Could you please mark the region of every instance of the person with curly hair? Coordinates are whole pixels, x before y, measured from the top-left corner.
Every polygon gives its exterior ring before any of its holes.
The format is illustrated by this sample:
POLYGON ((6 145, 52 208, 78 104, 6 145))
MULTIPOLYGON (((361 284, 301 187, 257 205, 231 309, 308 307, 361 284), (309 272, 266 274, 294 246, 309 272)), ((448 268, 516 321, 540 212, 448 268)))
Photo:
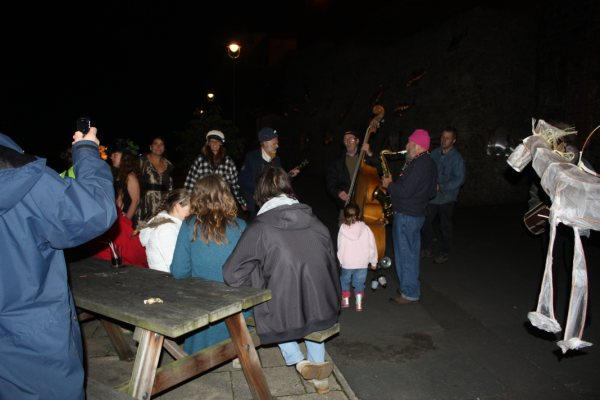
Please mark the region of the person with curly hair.
MULTIPOLYGON (((209 174, 197 179, 190 201, 191 205, 190 216, 183 222, 179 232, 171 266, 171 274, 177 279, 183 279, 193 277, 223 282, 222 266, 225 262, 235 247, 245 228, 245 222, 237 217, 237 206, 228 184, 223 178, 215 174, 209 174)), ((187 338, 184 343, 184 350, 190 354, 229 338, 229 333, 224 321, 205 327, 195 334, 187 338)))

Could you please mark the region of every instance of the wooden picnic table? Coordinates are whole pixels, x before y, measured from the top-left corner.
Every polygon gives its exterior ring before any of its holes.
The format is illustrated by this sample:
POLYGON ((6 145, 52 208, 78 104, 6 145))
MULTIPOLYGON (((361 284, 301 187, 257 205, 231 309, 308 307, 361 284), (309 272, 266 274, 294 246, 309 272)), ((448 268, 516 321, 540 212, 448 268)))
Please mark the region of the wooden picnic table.
POLYGON ((271 291, 251 288, 232 288, 222 283, 194 278, 177 280, 167 273, 128 265, 115 270, 108 261, 89 258, 68 264, 68 268, 73 296, 77 307, 99 317, 121 359, 133 359, 133 353, 115 320, 136 326, 135 336, 139 343, 130 380, 119 388, 134 398, 148 400, 151 396, 235 357, 239 357, 246 380, 255 399, 272 399, 255 348, 258 338, 248 331, 242 311, 271 299, 271 291), (232 338, 191 355, 186 354, 172 339, 185 335, 209 324, 224 319, 232 338), (157 369, 162 347, 177 359, 157 369), (145 305, 144 300, 157 297, 163 301, 145 305))

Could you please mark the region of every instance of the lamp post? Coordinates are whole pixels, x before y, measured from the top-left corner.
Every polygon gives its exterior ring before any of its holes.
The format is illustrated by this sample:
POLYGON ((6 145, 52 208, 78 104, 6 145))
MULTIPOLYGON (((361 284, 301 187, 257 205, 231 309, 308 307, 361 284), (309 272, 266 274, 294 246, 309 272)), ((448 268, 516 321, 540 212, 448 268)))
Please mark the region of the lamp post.
POLYGON ((233 107, 232 109, 233 121, 235 125, 236 119, 235 115, 236 103, 236 88, 235 84, 236 78, 235 67, 236 59, 240 57, 241 47, 237 42, 231 42, 227 47, 227 51, 228 55, 233 61, 233 107))

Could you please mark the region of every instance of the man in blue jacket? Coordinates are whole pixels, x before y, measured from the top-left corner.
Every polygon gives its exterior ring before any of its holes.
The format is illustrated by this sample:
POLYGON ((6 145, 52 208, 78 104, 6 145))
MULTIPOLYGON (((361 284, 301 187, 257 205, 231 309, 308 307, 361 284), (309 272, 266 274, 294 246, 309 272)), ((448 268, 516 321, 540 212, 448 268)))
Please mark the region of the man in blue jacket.
POLYGON ((439 216, 440 233, 439 250, 435 257, 434 262, 440 264, 447 261, 451 250, 452 234, 453 229, 452 222, 454 208, 460 188, 464 182, 465 176, 465 168, 463 159, 455 146, 457 135, 456 128, 448 127, 442 131, 440 139, 440 146, 431 152, 431 157, 437 165, 438 177, 438 191, 436 196, 427 206, 427 216, 422 231, 423 249, 422 256, 427 257, 435 256, 431 248, 434 235, 433 222, 439 216))
POLYGON ((0 399, 84 399, 84 378, 82 340, 75 308, 68 285, 63 249, 79 245, 105 232, 117 220, 112 178, 109 166, 100 159, 95 127, 87 133, 75 132, 72 153, 77 179, 63 179, 46 165, 46 160, 25 154, 21 148, 7 136, 0 134, 0 250, 0 390, 0 399))

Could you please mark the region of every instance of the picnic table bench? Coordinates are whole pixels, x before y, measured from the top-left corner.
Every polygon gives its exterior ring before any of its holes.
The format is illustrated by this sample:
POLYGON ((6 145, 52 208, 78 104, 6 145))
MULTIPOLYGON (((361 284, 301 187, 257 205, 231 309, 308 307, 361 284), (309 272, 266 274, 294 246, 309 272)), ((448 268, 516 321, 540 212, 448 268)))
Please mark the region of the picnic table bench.
POLYGON ((196 279, 177 280, 167 273, 131 266, 113 269, 108 261, 90 258, 68 264, 72 293, 77 307, 99 317, 121 359, 133 359, 133 354, 119 326, 113 321, 121 321, 135 326, 139 343, 130 380, 119 389, 135 398, 147 400, 152 396, 228 360, 238 357, 251 392, 255 399, 271 399, 271 395, 255 349, 255 345, 246 325, 242 311, 270 299, 270 291, 250 288, 233 288, 219 282, 196 279), (232 339, 190 355, 185 354, 175 342, 166 338, 174 339, 224 318, 232 339), (177 359, 161 368, 157 368, 160 355, 163 345, 167 351, 179 353, 177 359), (160 298, 162 303, 144 304, 148 298, 160 298))
MULTIPOLYGON (((80 321, 92 317, 100 319, 121 360, 135 360, 130 380, 120 386, 120 390, 135 398, 147 400, 153 395, 161 392, 233 358, 238 357, 253 398, 258 399, 271 399, 271 395, 255 349, 260 343, 258 336, 247 329, 247 324, 253 325, 253 318, 244 319, 242 311, 269 300, 271 296, 270 291, 246 287, 234 288, 219 282, 197 279, 176 280, 170 274, 133 266, 125 266, 115 270, 107 261, 91 258, 69 263, 71 287, 76 306, 85 312, 80 313, 80 321), (232 338, 189 355, 173 340, 209 324, 224 319, 232 338), (135 326, 134 338, 139 344, 135 356, 120 327, 115 320, 135 326), (162 347, 171 354, 175 361, 157 368, 162 347), (143 301, 152 298, 158 298, 163 301, 147 305, 143 301)), ((321 342, 339 332, 339 323, 327 329, 307 335, 305 339, 321 342)))

